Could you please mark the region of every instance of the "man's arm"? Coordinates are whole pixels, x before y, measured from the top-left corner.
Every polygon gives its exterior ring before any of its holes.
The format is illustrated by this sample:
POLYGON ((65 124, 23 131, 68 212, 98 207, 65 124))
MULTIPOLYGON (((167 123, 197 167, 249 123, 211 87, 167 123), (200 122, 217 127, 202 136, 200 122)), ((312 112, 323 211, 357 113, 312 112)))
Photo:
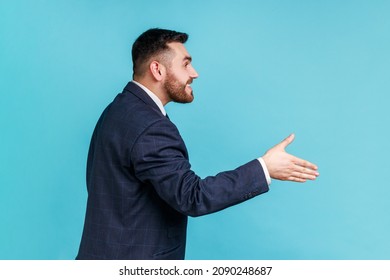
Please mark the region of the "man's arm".
MULTIPOLYGON (((134 145, 131 155, 131 164, 137 178, 147 185, 153 186, 159 196, 177 211, 190 216, 198 216, 212 213, 242 202, 268 191, 268 184, 262 167, 258 160, 253 160, 233 170, 222 172, 214 176, 209 176, 202 179, 193 172, 187 156, 185 145, 179 133, 174 125, 168 121, 161 120, 147 128, 134 145)), ((263 157, 271 177, 275 179, 303 182, 300 176, 304 175, 306 179, 310 179, 308 173, 313 173, 315 166, 305 161, 288 154, 284 150, 292 141, 294 136, 290 136, 267 152, 263 157)))
POLYGON ((191 216, 198 216, 212 213, 242 202, 268 191, 268 185, 262 168, 259 161, 255 159, 233 170, 222 172, 214 176, 209 176, 202 179, 193 172, 189 162, 185 145, 175 126, 167 120, 162 119, 148 127, 137 140, 131 152, 131 167, 134 171, 137 178, 147 186, 153 187, 163 200, 178 212, 191 216))

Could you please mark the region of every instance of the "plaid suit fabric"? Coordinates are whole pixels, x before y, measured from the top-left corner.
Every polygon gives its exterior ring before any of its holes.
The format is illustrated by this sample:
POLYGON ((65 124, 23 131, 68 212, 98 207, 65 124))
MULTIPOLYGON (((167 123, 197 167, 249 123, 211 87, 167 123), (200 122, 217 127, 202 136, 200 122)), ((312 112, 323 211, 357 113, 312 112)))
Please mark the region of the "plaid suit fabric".
POLYGON ((88 198, 84 229, 77 259, 184 259, 186 242, 187 217, 204 215, 218 211, 241 202, 268 191, 268 186, 260 164, 256 159, 236 169, 202 179, 194 173, 188 160, 188 152, 176 126, 160 112, 157 106, 141 88, 131 82, 125 88, 103 112, 97 124, 92 137, 87 162, 87 182, 88 198))

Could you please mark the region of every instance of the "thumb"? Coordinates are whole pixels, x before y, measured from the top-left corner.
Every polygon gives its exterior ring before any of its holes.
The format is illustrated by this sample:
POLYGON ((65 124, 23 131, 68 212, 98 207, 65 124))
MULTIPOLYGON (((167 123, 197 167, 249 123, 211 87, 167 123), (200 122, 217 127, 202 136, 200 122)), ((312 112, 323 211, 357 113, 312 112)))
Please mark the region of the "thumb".
POLYGON ((288 145, 292 143, 295 137, 295 135, 293 134, 291 134, 286 138, 279 144, 281 148, 285 149, 288 145))

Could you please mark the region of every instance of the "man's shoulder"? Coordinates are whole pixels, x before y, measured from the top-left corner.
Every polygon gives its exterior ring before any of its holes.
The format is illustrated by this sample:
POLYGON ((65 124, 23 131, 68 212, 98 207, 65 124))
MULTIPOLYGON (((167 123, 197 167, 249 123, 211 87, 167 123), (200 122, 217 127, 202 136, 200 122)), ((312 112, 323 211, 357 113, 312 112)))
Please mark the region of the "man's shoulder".
POLYGON ((99 122, 103 131, 109 132, 109 134, 120 136, 120 138, 125 137, 136 137, 144 132, 144 130, 166 119, 164 116, 149 105, 130 95, 131 94, 122 93, 117 95, 111 103, 105 110, 100 118, 99 122))
POLYGON ((133 121, 139 119, 141 119, 143 122, 148 121, 152 121, 160 119, 164 117, 157 109, 149 104, 145 103, 144 101, 140 99, 136 96, 129 92, 123 92, 118 94, 113 101, 110 106, 110 113, 120 118, 125 119, 129 119, 133 121))
POLYGON ((101 130, 105 132, 107 137, 117 137, 129 140, 131 139, 135 140, 141 135, 150 130, 153 131, 174 133, 178 133, 176 126, 165 116, 161 112, 157 105, 154 104, 152 100, 149 100, 147 94, 137 88, 133 91, 129 91, 127 86, 123 92, 118 94, 111 103, 104 111, 99 121, 101 130))
POLYGON ((99 139, 105 143, 111 142, 120 143, 128 147, 133 145, 138 138, 148 130, 153 128, 162 126, 162 127, 166 126, 165 122, 169 121, 167 118, 157 111, 151 106, 143 102, 127 93, 122 93, 117 95, 111 103, 107 107, 102 114, 96 126, 97 135, 99 135, 99 139))

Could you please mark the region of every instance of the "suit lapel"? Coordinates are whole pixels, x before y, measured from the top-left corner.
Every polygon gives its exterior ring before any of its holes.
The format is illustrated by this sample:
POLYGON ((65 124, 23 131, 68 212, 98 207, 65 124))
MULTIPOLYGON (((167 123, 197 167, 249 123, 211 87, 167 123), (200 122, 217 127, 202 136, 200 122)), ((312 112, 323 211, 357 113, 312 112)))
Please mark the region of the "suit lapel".
POLYGON ((124 89, 124 91, 128 91, 130 93, 134 95, 144 102, 144 103, 149 105, 151 106, 161 114, 162 114, 158 106, 157 105, 149 96, 144 90, 134 83, 133 82, 129 82, 124 89))

